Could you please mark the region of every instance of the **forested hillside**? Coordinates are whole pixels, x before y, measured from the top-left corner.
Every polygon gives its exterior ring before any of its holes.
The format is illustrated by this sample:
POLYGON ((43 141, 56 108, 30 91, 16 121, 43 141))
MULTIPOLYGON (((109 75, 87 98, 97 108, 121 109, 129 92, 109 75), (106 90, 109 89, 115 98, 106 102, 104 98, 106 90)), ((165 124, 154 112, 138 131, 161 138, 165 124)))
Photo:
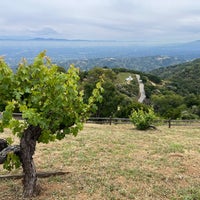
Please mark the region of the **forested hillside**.
POLYGON ((182 64, 174 65, 176 66, 171 66, 164 68, 160 68, 151 72, 153 74, 167 81, 166 86, 168 87, 175 92, 184 96, 186 96, 190 94, 194 94, 196 95, 200 94, 200 59, 196 59, 196 60, 182 64))
POLYGON ((101 68, 97 67, 87 71, 82 72, 82 86, 87 96, 89 96, 99 76, 104 75, 104 86, 103 102, 98 105, 100 109, 93 115, 96 116, 107 117, 111 116, 118 117, 128 117, 133 109, 138 109, 142 107, 145 109, 149 106, 153 106, 156 113, 159 116, 166 119, 170 118, 175 119, 179 118, 184 119, 198 119, 200 115, 200 111, 199 78, 199 60, 195 60, 191 65, 187 63, 183 65, 172 67, 167 67, 166 71, 162 67, 164 77, 160 71, 162 79, 156 75, 160 74, 158 70, 152 74, 121 68, 116 68, 112 69, 106 68, 101 68), (138 103, 139 91, 139 86, 135 76, 136 74, 140 75, 145 87, 146 97, 144 104, 138 103), (133 77, 132 81, 125 81, 129 77, 133 77))
POLYGON ((95 67, 90 70, 81 72, 81 89, 84 89, 85 97, 86 102, 89 95, 90 96, 91 92, 99 78, 99 77, 103 77, 104 81, 103 85, 104 91, 103 96, 103 100, 98 106, 98 111, 92 116, 99 117, 107 117, 111 116, 118 117, 128 117, 133 109, 138 109, 142 107, 146 110, 147 106, 148 100, 151 94, 157 87, 156 85, 162 84, 161 79, 153 75, 142 72, 127 69, 123 68, 112 68, 114 69, 95 67), (146 92, 147 98, 144 104, 137 102, 140 95, 139 90, 139 84, 135 74, 141 75, 140 76, 145 85, 146 92))
POLYGON ((85 97, 85 102, 91 94, 92 91, 99 79, 99 77, 103 77, 104 81, 103 85, 104 91, 103 96, 103 100, 98 106, 98 111, 92 116, 99 117, 107 117, 111 116, 120 117, 127 117, 130 115, 132 108, 136 108, 141 106, 137 101, 139 93, 139 89, 138 84, 136 77, 136 71, 132 71, 124 69, 113 69, 96 67, 88 71, 81 72, 81 88, 84 89, 85 97), (129 77, 133 80, 125 80, 129 77))
POLYGON ((200 114, 200 59, 196 59, 196 60, 182 64, 177 65, 158 69, 151 72, 155 75, 163 79, 163 87, 159 90, 160 94, 155 95, 155 94, 151 96, 151 100, 154 105, 154 107, 161 116, 169 118, 177 118, 194 119, 199 118, 200 114))

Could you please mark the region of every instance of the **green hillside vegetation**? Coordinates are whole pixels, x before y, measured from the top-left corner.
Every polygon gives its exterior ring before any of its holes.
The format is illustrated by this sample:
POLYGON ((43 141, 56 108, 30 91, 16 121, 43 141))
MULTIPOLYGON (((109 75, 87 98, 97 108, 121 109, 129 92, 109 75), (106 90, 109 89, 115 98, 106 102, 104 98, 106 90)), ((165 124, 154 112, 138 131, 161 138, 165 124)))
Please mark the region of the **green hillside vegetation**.
POLYGON ((159 69, 152 71, 152 75, 158 76, 163 79, 163 86, 161 90, 160 89, 161 94, 156 96, 156 95, 152 96, 152 100, 157 108, 158 108, 161 103, 163 108, 161 112, 164 113, 165 117, 169 117, 170 113, 168 108, 176 106, 176 115, 172 118, 199 118, 200 114, 200 59, 196 59, 196 60, 182 64, 177 65, 159 69))
POLYGON ((177 93, 182 95, 185 96, 189 94, 193 94, 197 95, 200 94, 200 86, 199 88, 200 82, 200 59, 196 59, 196 60, 182 64, 177 65, 164 68, 161 68, 152 72, 153 74, 158 76, 163 79, 170 81, 165 85, 167 86, 172 90, 177 93))
POLYGON ((85 101, 87 101, 87 97, 91 95, 92 90, 99 79, 102 76, 104 80, 103 86, 104 90, 103 97, 103 101, 98 105, 98 109, 94 116, 97 117, 107 117, 111 116, 120 117, 127 117, 130 115, 132 108, 135 108, 145 106, 137 102, 139 91, 138 83, 136 77, 135 71, 125 71, 119 72, 119 68, 117 71, 111 69, 105 68, 95 67, 88 71, 81 72, 81 86, 84 90, 85 96, 85 101), (126 80, 130 75, 133 80, 127 82, 126 80))
POLYGON ((162 68, 151 74, 134 70, 122 68, 115 68, 111 69, 106 67, 104 68, 96 67, 86 72, 87 71, 82 72, 82 86, 86 94, 86 97, 91 94, 92 89, 100 76, 104 75, 104 81, 103 88, 104 86, 103 102, 98 105, 98 111, 93 115, 96 117, 107 117, 111 116, 116 117, 129 117, 133 109, 137 110, 141 108, 147 109, 149 107, 153 106, 154 110, 159 117, 166 119, 199 119, 200 113, 200 94, 194 90, 199 90, 198 83, 199 85, 199 68, 197 68, 198 64, 197 60, 193 66, 188 63, 180 65, 181 69, 177 66, 175 67, 176 71, 173 71, 173 67, 162 68), (136 74, 140 75, 145 87, 146 98, 144 103, 138 103, 139 91, 139 86, 136 78, 136 74), (130 76, 133 80, 127 82, 126 79, 130 76), (163 77, 161 71, 166 74, 163 77), (159 72, 162 76, 158 76, 159 72), (168 72, 169 76, 165 76, 168 72))
POLYGON ((85 101, 87 101, 87 97, 91 95, 92 90, 99 78, 99 77, 103 76, 104 80, 103 86, 104 90, 103 97, 103 101, 98 106, 98 111, 92 116, 99 117, 110 117, 108 116, 127 118, 129 117, 133 109, 137 110, 141 108, 147 110, 150 98, 152 94, 156 93, 158 88, 162 87, 162 82, 160 78, 153 75, 142 72, 137 71, 123 68, 113 68, 115 69, 95 67, 88 71, 81 72, 81 86, 84 90, 85 96, 85 101), (138 103, 139 93, 139 86, 138 82, 136 78, 136 74, 139 74, 141 78, 145 85, 147 99, 145 103, 138 103), (127 78, 131 78, 131 80, 126 80, 127 78))

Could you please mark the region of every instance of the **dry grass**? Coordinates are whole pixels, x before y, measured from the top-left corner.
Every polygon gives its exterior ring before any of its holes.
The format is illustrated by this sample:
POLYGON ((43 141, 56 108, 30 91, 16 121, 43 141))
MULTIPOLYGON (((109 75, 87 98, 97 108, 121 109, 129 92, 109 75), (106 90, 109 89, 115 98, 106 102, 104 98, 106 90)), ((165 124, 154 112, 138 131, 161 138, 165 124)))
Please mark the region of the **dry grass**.
MULTIPOLYGON (((170 129, 165 126, 158 127, 158 130, 140 131, 134 129, 132 125, 104 125, 86 124, 84 129, 77 137, 67 136, 64 140, 48 144, 38 144, 34 158, 38 171, 69 171, 70 173, 64 176, 60 176, 43 179, 38 179, 38 183, 42 186, 42 191, 37 200, 60 200, 65 199, 70 200, 74 199, 81 200, 121 200, 125 199, 150 200, 181 200, 195 200, 200 199, 200 128, 174 127, 170 129)), ((0 194, 0 199, 21 199, 22 187, 21 180, 1 180, 0 185, 1 189, 0 194)), ((1 174, 8 173, 1 167, 1 174)), ((2 139, 9 133, 0 135, 2 139)), ((21 173, 20 169, 11 173, 21 173)))

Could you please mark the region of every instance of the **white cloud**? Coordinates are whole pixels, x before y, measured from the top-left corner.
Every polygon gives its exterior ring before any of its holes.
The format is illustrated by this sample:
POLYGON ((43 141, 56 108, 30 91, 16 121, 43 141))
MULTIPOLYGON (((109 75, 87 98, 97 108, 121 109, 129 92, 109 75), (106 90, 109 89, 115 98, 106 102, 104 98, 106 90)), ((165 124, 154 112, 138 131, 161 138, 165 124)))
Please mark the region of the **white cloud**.
POLYGON ((12 34, 13 32, 17 34, 47 35, 58 37, 89 39, 102 39, 153 40, 163 40, 192 39, 198 39, 199 28, 200 24, 200 1, 194 0, 167 0, 163 1, 159 0, 86 0, 82 1, 78 0, 25 0, 8 0, 1 2, 0 23, 0 34, 12 34))
POLYGON ((31 34, 29 35, 35 36, 39 36, 37 35, 44 37, 48 36, 47 37, 53 36, 56 37, 57 35, 57 38, 60 34, 54 29, 50 27, 45 27, 41 29, 30 29, 27 31, 31 34))

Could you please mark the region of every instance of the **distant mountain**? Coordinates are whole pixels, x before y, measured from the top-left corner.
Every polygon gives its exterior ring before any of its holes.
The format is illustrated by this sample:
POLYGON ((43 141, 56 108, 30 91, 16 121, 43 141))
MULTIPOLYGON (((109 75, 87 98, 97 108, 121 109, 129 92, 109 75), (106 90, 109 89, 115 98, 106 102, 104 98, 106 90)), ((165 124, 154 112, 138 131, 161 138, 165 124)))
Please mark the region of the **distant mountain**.
POLYGON ((29 40, 36 41, 65 41, 70 42, 68 41, 75 42, 83 42, 81 41, 85 42, 89 42, 91 40, 87 40, 75 39, 69 40, 71 39, 57 38, 43 38, 37 37, 39 38, 33 38, 29 40))
POLYGON ((73 39, 59 38, 55 38, 41 37, 37 37, 21 36, 0 36, 0 41, 51 41, 49 42, 54 41, 58 41, 75 42, 109 42, 107 43, 112 42, 117 42, 119 41, 111 40, 94 40, 90 39, 92 40, 80 39, 73 39))
POLYGON ((185 43, 178 45, 181 47, 189 48, 192 49, 190 48, 200 49, 200 40, 195 40, 197 41, 187 42, 189 43, 185 43))
POLYGON ((167 87, 180 94, 185 96, 185 95, 193 93, 193 94, 198 95, 200 94, 200 59, 196 59, 196 60, 189 62, 172 66, 161 68, 151 71, 152 74, 158 76, 163 79, 169 81, 166 84, 167 87))

